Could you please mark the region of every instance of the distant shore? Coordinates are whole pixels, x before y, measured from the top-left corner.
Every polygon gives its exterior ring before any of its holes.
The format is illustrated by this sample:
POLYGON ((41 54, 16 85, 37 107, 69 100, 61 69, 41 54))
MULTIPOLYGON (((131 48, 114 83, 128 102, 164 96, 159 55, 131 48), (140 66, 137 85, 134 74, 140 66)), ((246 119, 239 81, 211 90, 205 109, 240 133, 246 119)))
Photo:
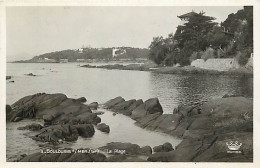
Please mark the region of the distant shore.
POLYGON ((155 64, 149 63, 146 63, 142 64, 134 64, 124 65, 120 64, 108 65, 103 65, 97 66, 88 64, 80 66, 80 67, 91 68, 113 69, 124 70, 146 71, 150 71, 158 73, 167 74, 199 74, 218 75, 240 75, 253 76, 253 71, 250 70, 245 68, 233 69, 232 69, 228 71, 219 71, 215 70, 203 69, 191 66, 178 67, 176 66, 159 66, 155 64))

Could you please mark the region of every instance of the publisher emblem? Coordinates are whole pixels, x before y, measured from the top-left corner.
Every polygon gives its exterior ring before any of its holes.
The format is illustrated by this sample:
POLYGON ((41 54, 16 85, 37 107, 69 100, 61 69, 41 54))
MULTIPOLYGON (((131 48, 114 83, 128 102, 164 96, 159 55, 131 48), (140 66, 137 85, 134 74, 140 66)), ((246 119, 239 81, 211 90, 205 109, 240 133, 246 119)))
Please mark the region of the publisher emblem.
POLYGON ((232 141, 228 142, 226 142, 226 144, 229 150, 228 149, 227 153, 241 153, 241 151, 239 150, 242 145, 242 143, 240 143, 237 141, 234 142, 232 141))

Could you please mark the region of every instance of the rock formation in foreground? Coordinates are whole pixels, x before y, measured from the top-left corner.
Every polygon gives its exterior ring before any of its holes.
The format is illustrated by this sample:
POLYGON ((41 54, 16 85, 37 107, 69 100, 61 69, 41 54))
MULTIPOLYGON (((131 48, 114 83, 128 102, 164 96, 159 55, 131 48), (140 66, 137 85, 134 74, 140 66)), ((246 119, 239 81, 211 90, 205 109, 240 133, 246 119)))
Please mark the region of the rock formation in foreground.
MULTIPOLYGON (((45 127, 40 129, 40 133, 31 138, 38 141, 55 143, 61 141, 74 141, 78 139, 78 136, 87 137, 93 136, 95 132, 94 128, 92 124, 96 124, 101 122, 101 119, 94 113, 92 113, 91 109, 87 105, 83 104, 81 99, 72 99, 63 94, 49 94, 41 93, 33 95, 27 96, 19 100, 10 106, 6 106, 7 109, 6 114, 6 120, 9 122, 17 122, 26 118, 32 119, 35 118, 39 119, 43 119, 45 127)), ((34 126, 29 126, 19 129, 33 129, 34 126)))
MULTIPOLYGON (((105 103, 103 107, 120 114, 128 116, 135 120, 137 125, 143 128, 155 131, 163 132, 173 136, 182 138, 182 142, 174 148, 168 143, 155 147, 152 154, 152 148, 148 146, 142 148, 134 144, 118 142, 112 142, 99 149, 106 149, 113 150, 121 148, 127 152, 105 158, 102 154, 72 154, 68 155, 62 154, 43 154, 39 153, 26 156, 20 161, 147 161, 138 157, 145 155, 148 161, 181 162, 253 162, 253 99, 241 97, 233 97, 225 96, 225 98, 220 98, 206 102, 201 107, 182 105, 175 109, 172 114, 164 114, 158 98, 153 98, 145 101, 132 99, 127 101, 121 97, 114 98, 105 103), (231 147, 237 147, 235 154, 231 147)), ((102 121, 96 114, 92 113, 91 109, 86 105, 77 100, 68 98, 62 94, 36 94, 31 96, 27 96, 14 103, 11 107, 6 105, 7 113, 7 121, 18 121, 27 118, 39 118, 45 120, 45 125, 33 139, 40 141, 56 142, 77 140, 77 136, 88 137, 93 136, 95 131, 92 124, 96 124, 102 121)))
POLYGON ((183 139, 181 143, 176 148, 176 150, 166 152, 162 150, 149 156, 148 161, 183 161, 188 162, 193 161, 216 162, 220 161, 237 162, 252 162, 253 158, 253 100, 248 98, 240 97, 229 97, 212 100, 203 104, 201 107, 180 105, 178 108, 174 109, 173 114, 163 114, 160 103, 156 98, 147 100, 143 104, 142 100, 137 106, 137 100, 132 100, 126 101, 120 96, 105 103, 104 107, 122 114, 130 116, 132 119, 136 120, 136 124, 142 128, 166 133, 170 135, 179 137, 183 139), (228 153, 229 149, 227 144, 228 143, 237 141, 243 145, 237 151, 241 153, 228 153))

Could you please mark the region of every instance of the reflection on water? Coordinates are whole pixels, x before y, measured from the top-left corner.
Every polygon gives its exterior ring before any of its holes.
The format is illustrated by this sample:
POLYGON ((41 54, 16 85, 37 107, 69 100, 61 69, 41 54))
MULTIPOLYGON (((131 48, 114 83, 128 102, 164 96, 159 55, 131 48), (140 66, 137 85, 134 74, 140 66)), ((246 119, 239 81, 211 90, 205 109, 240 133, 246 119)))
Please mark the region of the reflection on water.
POLYGON ((163 107, 165 113, 171 113, 174 108, 181 103, 193 103, 205 101, 214 98, 218 98, 228 93, 252 97, 253 93, 253 81, 252 77, 207 75, 185 75, 159 74, 150 72, 132 71, 117 70, 91 69, 78 67, 76 63, 58 64, 11 64, 7 64, 7 75, 13 76, 14 83, 7 83, 7 103, 11 104, 13 103, 22 97, 40 92, 51 93, 65 93, 68 97, 77 98, 83 96, 87 98, 88 102, 96 101, 100 103, 104 103, 110 99, 121 96, 128 100, 131 99, 141 99, 146 100, 153 97, 158 97, 163 107), (25 76, 25 74, 31 73, 39 75, 35 77, 25 76))
POLYGON ((229 94, 242 95, 248 97, 252 97, 253 93, 253 79, 249 77, 241 76, 227 76, 193 75, 178 75, 164 74, 152 73, 150 79, 150 83, 152 95, 156 95, 159 97, 163 107, 169 111, 166 112, 169 112, 180 103, 189 104, 193 104, 206 101, 210 99, 219 98, 223 96, 228 93, 229 94))

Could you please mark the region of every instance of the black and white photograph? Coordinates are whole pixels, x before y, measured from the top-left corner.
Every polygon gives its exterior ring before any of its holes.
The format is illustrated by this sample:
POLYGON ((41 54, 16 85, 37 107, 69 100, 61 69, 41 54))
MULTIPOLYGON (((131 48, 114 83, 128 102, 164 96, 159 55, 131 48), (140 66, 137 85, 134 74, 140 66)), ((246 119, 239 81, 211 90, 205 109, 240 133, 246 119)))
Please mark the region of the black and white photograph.
MULTIPOLYGON (((4 57, 2 78, 6 77, 0 85, 6 89, 1 99, 2 112, 5 118, 1 118, 5 127, 2 136, 6 144, 2 149, 5 164, 18 162, 67 162, 98 162, 142 163, 143 162, 170 162, 173 168, 175 162, 188 163, 209 163, 229 163, 252 164, 256 161, 254 145, 258 130, 254 126, 255 114, 254 105, 255 92, 254 83, 254 60, 257 56, 254 51, 255 27, 255 5, 250 3, 227 5, 190 5, 186 2, 181 5, 72 5, 65 4, 54 5, 49 1, 48 5, 6 5, 1 20, 2 31, 1 36, 4 40, 4 57)), ((259 128, 259 116, 257 124, 259 128)))

